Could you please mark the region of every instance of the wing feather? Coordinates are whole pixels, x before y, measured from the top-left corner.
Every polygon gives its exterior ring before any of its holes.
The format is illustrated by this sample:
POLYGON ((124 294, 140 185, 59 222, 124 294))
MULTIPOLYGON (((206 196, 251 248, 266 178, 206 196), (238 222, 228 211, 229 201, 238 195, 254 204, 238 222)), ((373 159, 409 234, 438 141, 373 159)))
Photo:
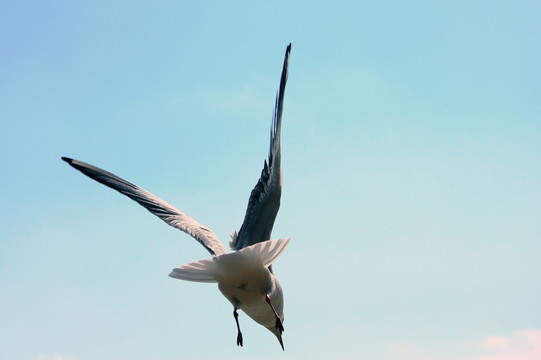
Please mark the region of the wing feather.
POLYGON ((141 205, 168 224, 186 233, 194 238, 200 243, 214 256, 225 254, 227 251, 216 235, 208 228, 202 225, 192 218, 156 196, 141 188, 109 172, 89 164, 66 157, 62 157, 62 159, 79 171, 93 179, 127 196, 141 205))
POLYGON ((235 250, 239 250, 245 247, 270 239, 273 225, 280 206, 281 189, 282 183, 280 137, 283 107, 284 96, 287 79, 291 43, 286 50, 280 84, 276 99, 270 133, 270 146, 268 159, 264 163, 260 178, 251 193, 249 200, 247 209, 243 223, 238 234, 233 233, 230 247, 235 250))

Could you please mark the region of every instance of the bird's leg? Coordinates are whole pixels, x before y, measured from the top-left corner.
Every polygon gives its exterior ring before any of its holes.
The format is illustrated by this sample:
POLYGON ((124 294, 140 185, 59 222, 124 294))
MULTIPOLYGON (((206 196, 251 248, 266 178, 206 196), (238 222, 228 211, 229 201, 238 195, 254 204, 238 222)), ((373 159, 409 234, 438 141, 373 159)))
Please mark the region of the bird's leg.
POLYGON ((284 331, 283 323, 282 320, 275 309, 272 303, 270 296, 267 293, 266 296, 266 301, 270 306, 275 316, 276 320, 275 327, 279 330, 280 334, 284 331))
POLYGON ((243 345, 243 337, 241 332, 239 323, 238 318, 237 305, 236 307, 235 305, 233 314, 235 319, 238 331, 237 340, 237 345, 242 347, 243 345))

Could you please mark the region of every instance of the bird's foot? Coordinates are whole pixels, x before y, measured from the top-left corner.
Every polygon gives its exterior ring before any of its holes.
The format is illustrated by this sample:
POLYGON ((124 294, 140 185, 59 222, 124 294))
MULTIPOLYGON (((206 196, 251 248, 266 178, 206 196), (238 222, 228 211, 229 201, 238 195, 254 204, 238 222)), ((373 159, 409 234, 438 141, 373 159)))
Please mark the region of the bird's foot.
POLYGON ((267 303, 270 305, 270 306, 274 314, 276 319, 275 326, 278 331, 279 329, 279 331, 281 335, 284 330, 283 322, 282 320, 275 309, 272 303, 272 301, 269 295, 267 293, 266 298, 267 303))
POLYGON ((243 344, 243 337, 241 332, 239 330, 237 338, 237 346, 241 346, 242 348, 243 344))
POLYGON ((237 306, 235 306, 233 314, 235 319, 238 331, 237 340, 237 346, 243 346, 243 338, 239 323, 238 318, 237 306))

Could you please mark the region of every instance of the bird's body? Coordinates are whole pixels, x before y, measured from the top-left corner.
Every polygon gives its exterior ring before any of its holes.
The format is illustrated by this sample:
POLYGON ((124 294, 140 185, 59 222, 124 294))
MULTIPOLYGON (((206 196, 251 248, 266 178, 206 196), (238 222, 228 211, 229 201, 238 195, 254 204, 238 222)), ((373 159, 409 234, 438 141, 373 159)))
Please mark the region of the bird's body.
POLYGON ((285 249, 289 242, 289 238, 262 242, 249 246, 235 252, 225 254, 208 259, 188 263, 174 269, 168 276, 178 279, 199 282, 217 282, 219 290, 233 304, 235 313, 237 309, 242 310, 254 320, 274 333, 283 347, 280 328, 283 317, 283 294, 281 285, 269 268, 272 263, 285 249), (277 327, 277 321, 281 323, 277 327))
POLYGON ((192 236, 208 250, 212 258, 188 263, 173 269, 169 276, 175 278, 189 281, 217 283, 220 291, 233 304, 233 311, 238 330, 237 344, 243 346, 243 339, 239 324, 237 310, 242 310, 255 321, 268 329, 276 335, 283 349, 282 333, 283 329, 283 310, 284 304, 282 287, 273 273, 271 265, 282 252, 289 243, 289 239, 270 240, 271 231, 280 205, 282 179, 281 166, 280 133, 284 94, 287 76, 291 43, 287 48, 271 129, 271 138, 268 162, 266 160, 260 178, 250 196, 244 221, 238 233, 234 231, 231 236, 230 247, 234 252, 228 253, 223 245, 212 231, 176 208, 143 189, 113 174, 89 164, 64 157, 62 159, 78 170, 95 180, 122 193, 138 203, 170 225, 183 231, 192 236))

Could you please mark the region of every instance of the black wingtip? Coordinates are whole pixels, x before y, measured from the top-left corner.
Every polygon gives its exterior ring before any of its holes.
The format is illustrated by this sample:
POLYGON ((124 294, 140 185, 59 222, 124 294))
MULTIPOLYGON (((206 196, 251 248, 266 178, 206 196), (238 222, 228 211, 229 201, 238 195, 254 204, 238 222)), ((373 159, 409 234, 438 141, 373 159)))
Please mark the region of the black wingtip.
POLYGON ((62 160, 70 164, 72 163, 73 159, 66 157, 61 157, 62 160))
POLYGON ((290 42, 286 49, 286 58, 289 57, 291 50, 291 44, 290 42))

